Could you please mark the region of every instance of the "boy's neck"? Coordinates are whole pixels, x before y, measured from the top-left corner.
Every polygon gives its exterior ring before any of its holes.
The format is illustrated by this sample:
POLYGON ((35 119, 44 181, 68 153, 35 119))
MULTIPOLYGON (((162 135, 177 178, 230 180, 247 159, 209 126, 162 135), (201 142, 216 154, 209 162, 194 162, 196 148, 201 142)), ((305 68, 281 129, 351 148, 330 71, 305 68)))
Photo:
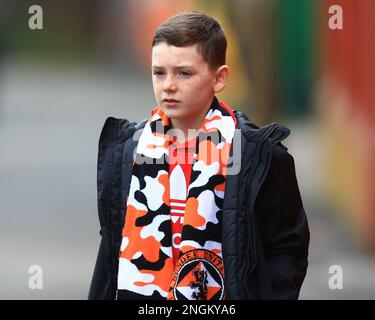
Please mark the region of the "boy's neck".
POLYGON ((211 102, 208 107, 202 109, 202 111, 192 117, 185 119, 171 119, 172 128, 181 130, 183 132, 183 136, 184 137, 179 137, 179 143, 190 140, 196 136, 198 131, 201 127, 204 119, 208 111, 211 106, 211 102), (183 138, 182 142, 181 140, 183 138))
POLYGON ((182 120, 178 119, 171 119, 172 127, 173 129, 177 129, 181 131, 183 135, 179 134, 177 138, 178 138, 178 142, 181 143, 189 140, 192 139, 197 136, 198 132, 202 125, 202 123, 205 117, 207 112, 205 112, 205 113, 198 118, 199 117, 192 119, 186 119, 182 120))

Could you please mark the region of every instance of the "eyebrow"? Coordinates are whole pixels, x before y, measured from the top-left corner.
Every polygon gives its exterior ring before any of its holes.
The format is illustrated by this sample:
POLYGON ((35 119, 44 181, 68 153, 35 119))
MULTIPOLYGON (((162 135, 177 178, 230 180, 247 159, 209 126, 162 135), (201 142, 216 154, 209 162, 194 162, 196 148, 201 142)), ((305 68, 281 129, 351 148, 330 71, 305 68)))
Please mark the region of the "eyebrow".
MULTIPOLYGON (((186 69, 193 68, 195 67, 192 65, 179 65, 181 66, 176 66, 172 68, 176 70, 182 69, 186 69)), ((155 65, 151 67, 154 69, 164 69, 164 67, 155 65)))

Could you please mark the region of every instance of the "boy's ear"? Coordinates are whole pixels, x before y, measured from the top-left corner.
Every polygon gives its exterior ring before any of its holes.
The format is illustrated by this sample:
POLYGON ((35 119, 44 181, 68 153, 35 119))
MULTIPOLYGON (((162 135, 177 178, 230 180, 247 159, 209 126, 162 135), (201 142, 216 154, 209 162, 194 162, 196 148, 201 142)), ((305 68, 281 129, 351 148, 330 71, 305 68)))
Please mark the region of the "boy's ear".
POLYGON ((218 93, 222 91, 225 87, 227 83, 229 75, 230 70, 229 66, 225 65, 222 65, 216 70, 215 75, 215 79, 214 86, 213 88, 215 93, 218 93))

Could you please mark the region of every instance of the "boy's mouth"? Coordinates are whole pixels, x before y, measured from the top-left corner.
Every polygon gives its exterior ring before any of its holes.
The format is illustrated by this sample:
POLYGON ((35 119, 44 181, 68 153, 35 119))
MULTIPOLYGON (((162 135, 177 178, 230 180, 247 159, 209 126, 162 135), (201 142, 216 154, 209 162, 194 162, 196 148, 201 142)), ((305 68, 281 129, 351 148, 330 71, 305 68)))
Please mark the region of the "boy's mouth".
POLYGON ((165 104, 166 106, 171 108, 176 107, 176 106, 180 101, 173 99, 163 99, 164 106, 165 104))
POLYGON ((163 99, 163 102, 176 102, 174 103, 179 102, 180 102, 180 101, 173 99, 163 99))

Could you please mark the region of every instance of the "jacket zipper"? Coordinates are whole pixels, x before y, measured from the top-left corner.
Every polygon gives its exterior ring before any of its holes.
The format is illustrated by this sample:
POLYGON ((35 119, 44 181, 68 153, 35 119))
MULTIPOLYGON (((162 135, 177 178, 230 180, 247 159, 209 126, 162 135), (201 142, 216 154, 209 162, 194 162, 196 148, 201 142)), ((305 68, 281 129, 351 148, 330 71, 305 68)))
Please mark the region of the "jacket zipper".
MULTIPOLYGON (((253 262, 250 268, 250 250, 251 243, 254 244, 255 238, 253 225, 254 221, 252 216, 250 214, 249 218, 248 237, 246 246, 245 265, 245 271, 241 282, 242 290, 244 295, 243 298, 247 296, 246 284, 249 276, 254 269, 256 265, 256 259, 255 248, 251 248, 251 253, 253 262)), ((259 164, 259 160, 264 144, 267 139, 278 127, 277 123, 275 123, 264 136, 259 146, 255 156, 256 156, 253 166, 249 175, 248 182, 246 186, 247 194, 247 201, 246 212, 251 212, 250 205, 250 199, 251 183, 254 179, 254 175, 259 164)), ((263 178, 265 173, 268 169, 269 165, 267 162, 265 169, 263 171, 262 176, 263 178)), ((261 185, 263 182, 261 180, 261 185)), ((255 198, 254 201, 255 204, 255 198)))
MULTIPOLYGON (((113 249, 112 251, 113 245, 113 228, 111 224, 111 192, 112 192, 111 188, 113 169, 113 164, 114 154, 116 143, 114 142, 112 146, 110 162, 109 167, 109 174, 107 184, 108 182, 108 194, 107 196, 109 200, 108 206, 109 208, 109 216, 106 216, 106 222, 108 230, 108 250, 109 260, 108 262, 110 275, 109 273, 108 278, 108 282, 105 288, 105 299, 111 299, 111 293, 113 285, 113 279, 112 279, 114 272, 114 264, 113 249)), ((119 131, 118 130, 118 122, 116 122, 115 128, 115 132, 119 131)))

